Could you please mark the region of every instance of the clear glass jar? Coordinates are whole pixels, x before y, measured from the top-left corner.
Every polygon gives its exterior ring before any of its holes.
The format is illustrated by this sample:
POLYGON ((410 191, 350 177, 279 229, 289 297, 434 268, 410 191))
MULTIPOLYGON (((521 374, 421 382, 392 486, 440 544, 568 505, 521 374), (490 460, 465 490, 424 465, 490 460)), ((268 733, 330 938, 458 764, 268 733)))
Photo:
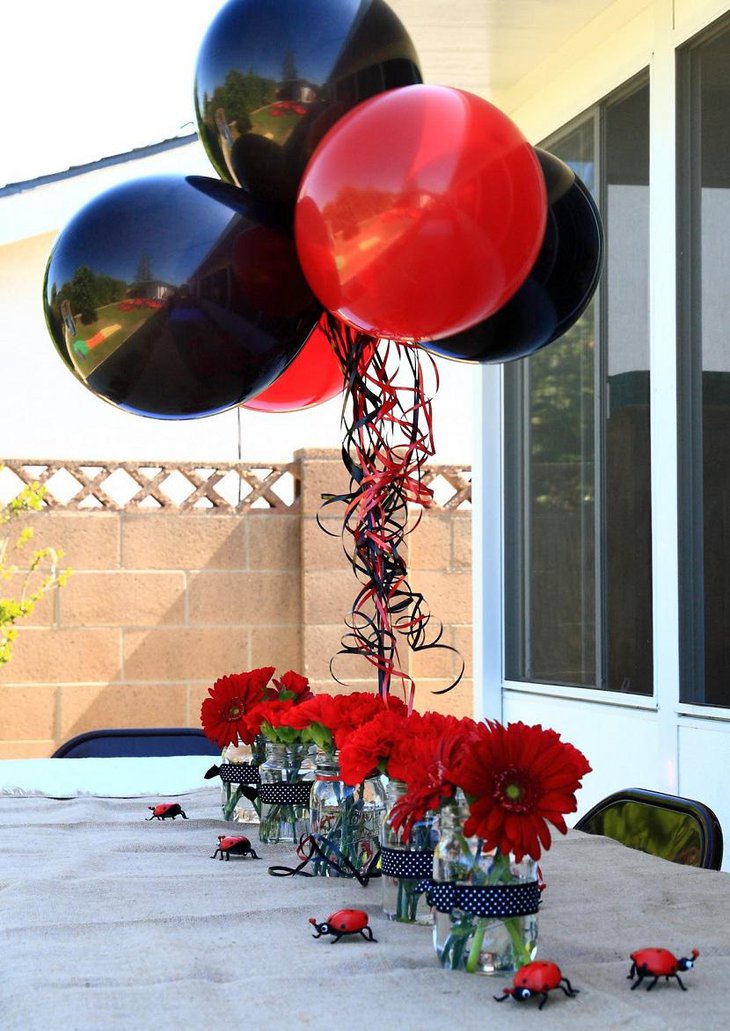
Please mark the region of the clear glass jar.
POLYGON ((253 798, 249 797, 253 790, 258 791, 260 781, 259 768, 265 757, 265 739, 258 737, 253 744, 230 745, 222 751, 220 773, 222 783, 221 794, 221 803, 223 819, 230 822, 245 823, 259 823, 259 804, 258 797, 253 798))
POLYGON ((345 784, 340 778, 339 755, 318 751, 315 776, 311 791, 311 835, 319 851, 313 852, 311 870, 317 876, 351 877, 365 872, 379 851, 381 829, 386 810, 386 794, 383 782, 379 775, 369 777, 355 787, 345 784))
POLYGON ((387 919, 400 922, 427 925, 433 924, 433 916, 424 891, 418 891, 419 882, 431 877, 433 863, 433 854, 438 835, 435 825, 436 814, 431 812, 413 826, 408 844, 403 841, 401 832, 393 829, 388 819, 393 806, 406 792, 407 786, 403 781, 391 780, 387 784, 387 811, 381 835, 381 873, 383 896, 383 910, 387 919))
POLYGON ((527 856, 516 864, 514 856, 501 854, 498 850, 484 852, 482 839, 464 836, 463 826, 468 814, 468 806, 461 796, 442 808, 439 817, 439 838, 434 851, 433 878, 429 898, 434 907, 434 945, 439 961, 444 968, 476 973, 507 975, 534 959, 537 947, 539 893, 536 862, 527 856), (462 889, 473 888, 481 889, 471 893, 462 889))
POLYGON ((300 744, 288 745, 266 742, 266 759, 259 768, 260 780, 260 809, 259 840, 265 843, 287 842, 298 843, 301 837, 309 835, 309 796, 314 773, 314 761, 308 745, 300 744))

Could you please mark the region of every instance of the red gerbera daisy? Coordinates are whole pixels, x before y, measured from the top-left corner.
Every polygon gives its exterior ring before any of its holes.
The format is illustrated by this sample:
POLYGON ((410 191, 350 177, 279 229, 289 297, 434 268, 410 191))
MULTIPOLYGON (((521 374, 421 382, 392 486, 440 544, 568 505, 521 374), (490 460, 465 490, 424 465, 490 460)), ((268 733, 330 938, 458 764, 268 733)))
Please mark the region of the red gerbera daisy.
POLYGON ((275 667, 266 667, 250 671, 223 676, 216 681, 201 704, 201 722, 203 730, 208 738, 222 748, 228 745, 250 740, 246 734, 245 719, 248 712, 262 700, 265 687, 273 674, 275 667))
POLYGON ((582 753, 566 742, 553 730, 544 730, 540 725, 527 726, 520 722, 505 726, 489 720, 486 725, 479 725, 471 739, 469 749, 462 752, 453 771, 454 782, 463 789, 469 801, 470 815, 464 826, 465 834, 482 838, 486 850, 497 848, 503 853, 513 852, 518 863, 525 854, 539 860, 542 848, 549 848, 551 839, 548 822, 563 834, 568 830, 563 815, 577 809, 575 793, 581 785, 581 779, 591 768, 582 753))

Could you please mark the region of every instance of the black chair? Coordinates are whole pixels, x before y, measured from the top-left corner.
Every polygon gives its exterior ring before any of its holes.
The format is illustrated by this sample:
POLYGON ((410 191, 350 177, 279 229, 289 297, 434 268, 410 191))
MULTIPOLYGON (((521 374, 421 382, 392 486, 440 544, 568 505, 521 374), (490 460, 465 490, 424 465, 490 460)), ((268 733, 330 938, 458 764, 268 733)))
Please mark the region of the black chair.
POLYGON ((54 752, 51 758, 138 757, 196 755, 220 756, 220 751, 204 734, 200 728, 120 728, 88 731, 69 739, 54 752))
POLYGON ((715 870, 721 869, 723 854, 723 837, 720 823, 712 810, 702 803, 689 799, 640 788, 630 788, 613 793, 597 804, 575 824, 575 829, 590 833, 609 837, 625 845, 676 863, 715 870))

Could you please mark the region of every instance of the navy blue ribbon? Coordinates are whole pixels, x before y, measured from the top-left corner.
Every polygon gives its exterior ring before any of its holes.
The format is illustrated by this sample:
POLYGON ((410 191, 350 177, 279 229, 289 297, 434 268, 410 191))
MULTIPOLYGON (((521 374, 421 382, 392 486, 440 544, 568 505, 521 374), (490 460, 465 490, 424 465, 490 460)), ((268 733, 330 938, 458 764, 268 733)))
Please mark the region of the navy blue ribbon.
POLYGON ((433 866, 433 850, 428 850, 381 848, 381 872, 383 876, 388 876, 400 879, 416 879, 420 880, 431 873, 433 866))
POLYGON ((259 797, 262 803, 271 805, 284 804, 299 806, 309 806, 312 782, 299 780, 290 782, 261 783, 259 790, 259 797))
POLYGON ((436 882, 428 878, 418 883, 417 890, 425 893, 429 905, 443 913, 450 913, 456 909, 476 916, 504 919, 538 913, 540 894, 537 881, 505 885, 465 885, 452 882, 436 882))
POLYGON ((250 763, 224 763, 218 769, 218 773, 223 783, 244 784, 260 784, 260 776, 258 767, 250 763))

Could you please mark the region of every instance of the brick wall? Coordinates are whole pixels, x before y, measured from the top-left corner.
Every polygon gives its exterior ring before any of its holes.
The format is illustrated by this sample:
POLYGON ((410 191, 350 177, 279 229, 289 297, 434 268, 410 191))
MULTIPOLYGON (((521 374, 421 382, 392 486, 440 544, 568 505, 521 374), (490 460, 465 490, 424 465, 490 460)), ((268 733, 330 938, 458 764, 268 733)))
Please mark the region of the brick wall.
MULTIPOLYGON (((222 674, 271 663, 281 672, 291 667, 307 674, 316 690, 339 690, 329 672, 357 586, 338 536, 329 537, 315 523, 322 493, 345 489, 344 474, 336 451, 307 451, 297 453, 299 498, 290 508, 249 508, 244 513, 208 511, 72 510, 59 506, 34 515, 37 541, 63 548, 73 573, 65 588, 44 599, 19 634, 12 661, 0 669, 0 758, 49 756, 59 743, 87 729, 114 726, 199 725, 199 705, 211 683, 222 674)), ((445 622, 444 641, 459 648, 467 665, 463 682, 446 696, 432 696, 430 690, 444 685, 457 667, 452 653, 438 651, 410 657, 410 668, 417 682, 416 707, 464 714, 472 712, 471 650, 470 512, 440 508, 427 512, 410 539, 411 584, 424 592, 435 618, 445 622)), ((374 689, 374 676, 364 659, 336 660, 335 673, 353 689, 374 689)), ((322 521, 337 534, 338 520, 335 514, 322 521)))

